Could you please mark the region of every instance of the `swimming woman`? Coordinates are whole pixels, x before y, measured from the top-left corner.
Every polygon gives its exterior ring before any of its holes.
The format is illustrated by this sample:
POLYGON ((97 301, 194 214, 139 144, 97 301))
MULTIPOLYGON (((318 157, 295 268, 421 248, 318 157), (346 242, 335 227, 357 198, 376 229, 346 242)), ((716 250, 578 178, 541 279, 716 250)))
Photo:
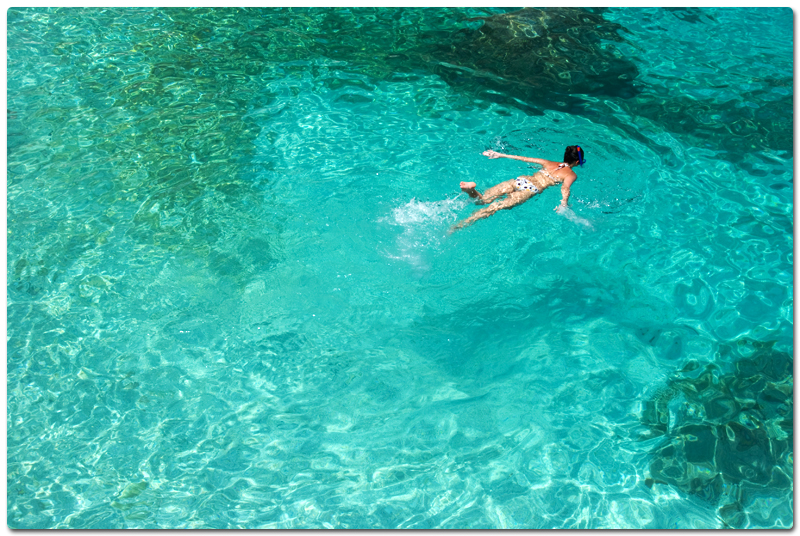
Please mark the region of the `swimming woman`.
POLYGON ((488 189, 482 194, 476 190, 476 182, 460 182, 460 188, 472 198, 477 200, 477 204, 489 204, 488 207, 478 210, 468 218, 458 223, 451 228, 451 232, 470 225, 476 221, 491 216, 499 210, 509 209, 521 204, 552 185, 561 184, 562 202, 555 210, 567 206, 571 185, 578 178, 572 168, 585 162, 584 153, 580 146, 568 146, 565 151, 564 161, 560 163, 542 159, 502 154, 489 149, 482 154, 492 159, 501 158, 508 158, 541 165, 541 169, 532 176, 521 176, 498 184, 488 189), (494 201, 504 195, 508 197, 498 201, 494 201))

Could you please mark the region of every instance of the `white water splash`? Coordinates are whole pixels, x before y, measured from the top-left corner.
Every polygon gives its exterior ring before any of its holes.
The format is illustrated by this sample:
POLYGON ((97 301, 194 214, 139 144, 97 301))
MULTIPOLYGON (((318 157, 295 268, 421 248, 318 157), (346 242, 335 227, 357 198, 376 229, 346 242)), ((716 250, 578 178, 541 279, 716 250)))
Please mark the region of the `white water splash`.
POLYGON ((437 250, 445 237, 447 229, 458 220, 459 212, 470 203, 464 195, 439 201, 424 202, 413 199, 404 205, 393 209, 391 213, 379 221, 401 227, 402 231, 397 237, 395 250, 384 253, 390 258, 404 261, 408 263, 419 273, 426 272, 429 266, 426 258, 429 252, 437 250))
POLYGON ((571 209, 567 207, 559 206, 556 212, 561 215, 565 216, 569 220, 577 224, 579 224, 590 230, 594 230, 594 226, 592 225, 590 221, 575 214, 571 209))

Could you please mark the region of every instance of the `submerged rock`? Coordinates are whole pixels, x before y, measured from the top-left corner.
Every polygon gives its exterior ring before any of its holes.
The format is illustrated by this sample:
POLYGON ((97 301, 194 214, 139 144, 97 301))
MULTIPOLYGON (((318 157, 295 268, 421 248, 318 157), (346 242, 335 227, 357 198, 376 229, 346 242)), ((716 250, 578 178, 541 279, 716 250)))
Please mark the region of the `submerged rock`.
POLYGON ((553 105, 565 105, 565 100, 573 100, 572 95, 607 96, 629 98, 639 93, 633 82, 638 74, 636 66, 621 56, 608 42, 621 42, 624 27, 603 18, 602 11, 576 8, 552 8, 544 9, 526 8, 514 12, 473 19, 483 21, 479 27, 462 29, 454 34, 443 44, 436 46, 431 53, 440 66, 437 72, 451 84, 458 85, 462 69, 475 76, 485 84, 505 91, 514 98, 532 103, 544 101, 553 105))
POLYGON ((729 526, 740 527, 746 522, 745 507, 760 496, 773 496, 776 490, 792 489, 793 401, 792 355, 772 349, 772 344, 744 340, 722 347, 720 354, 722 360, 738 346, 746 345, 753 354, 735 362, 732 373, 723 373, 717 364, 698 365, 695 361, 689 364, 645 405, 641 421, 649 428, 639 439, 645 440, 663 436, 664 440, 653 450, 648 485, 656 483, 667 484, 719 506, 721 519, 729 526))

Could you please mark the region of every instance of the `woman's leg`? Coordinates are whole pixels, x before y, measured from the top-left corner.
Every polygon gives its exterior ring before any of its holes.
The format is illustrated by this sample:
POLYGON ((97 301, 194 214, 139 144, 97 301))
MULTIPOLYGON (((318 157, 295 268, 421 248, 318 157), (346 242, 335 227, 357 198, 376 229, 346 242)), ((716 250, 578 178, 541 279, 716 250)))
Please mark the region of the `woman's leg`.
POLYGON ((486 204, 490 203, 499 196, 509 194, 515 191, 515 180, 509 180, 498 184, 487 189, 485 193, 482 194, 476 190, 476 184, 473 182, 461 182, 460 185, 461 189, 473 199, 477 199, 479 204, 486 204))
POLYGON ((532 197, 534 193, 527 190, 510 193, 507 198, 493 203, 487 207, 479 210, 466 219, 450 228, 450 232, 466 227, 478 220, 486 218, 500 210, 509 209, 523 203, 532 197))

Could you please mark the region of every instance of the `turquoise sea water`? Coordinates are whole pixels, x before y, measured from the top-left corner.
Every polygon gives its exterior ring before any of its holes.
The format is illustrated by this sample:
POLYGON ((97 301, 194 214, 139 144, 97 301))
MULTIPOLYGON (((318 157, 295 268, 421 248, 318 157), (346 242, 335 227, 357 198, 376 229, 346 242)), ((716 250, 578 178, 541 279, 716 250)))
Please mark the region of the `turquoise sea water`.
POLYGON ((787 8, 548 10, 455 9, 59 9, 10 9, 7 15, 7 520, 11 528, 774 528, 791 527, 793 516, 793 153, 793 13, 787 8), (553 212, 561 197, 556 188, 450 236, 446 230, 476 208, 457 186, 464 179, 484 187, 533 171, 536 166, 480 156, 487 149, 560 161, 565 146, 578 143, 587 153, 566 214, 553 212))

